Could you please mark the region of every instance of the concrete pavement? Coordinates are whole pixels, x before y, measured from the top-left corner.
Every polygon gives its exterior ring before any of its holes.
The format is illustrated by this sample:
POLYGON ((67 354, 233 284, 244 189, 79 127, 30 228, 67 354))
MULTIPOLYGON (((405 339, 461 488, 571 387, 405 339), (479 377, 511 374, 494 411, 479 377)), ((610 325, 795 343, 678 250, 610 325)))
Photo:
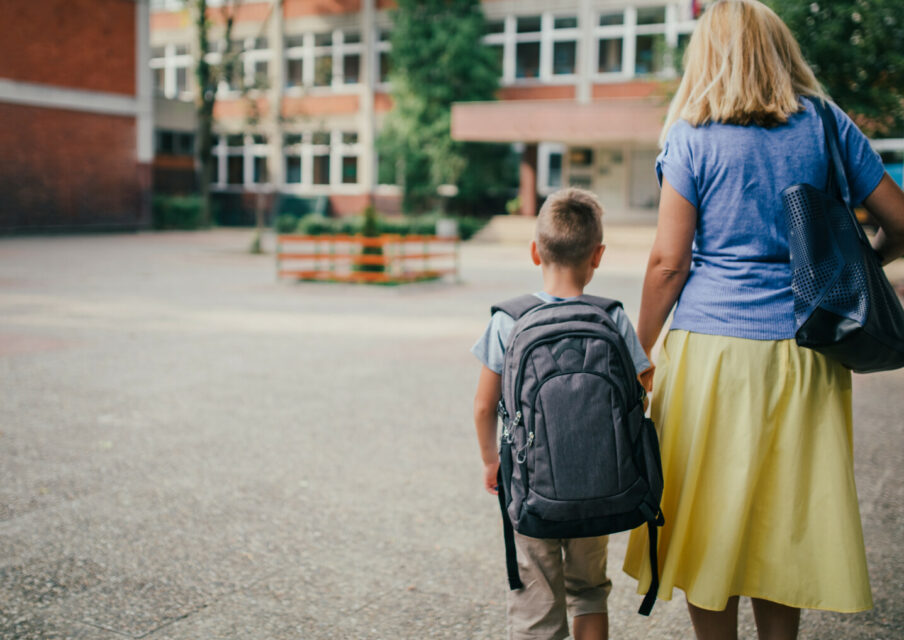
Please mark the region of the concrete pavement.
MULTIPOLYGON (((394 288, 276 282, 272 256, 247 255, 248 231, 0 239, 0 638, 152 639, 503 638, 505 621, 504 566, 499 515, 494 500, 482 492, 470 407, 478 366, 467 350, 484 326, 491 302, 538 287, 539 275, 520 246, 468 244, 462 250, 462 282, 420 284, 394 288)), ((801 638, 900 638, 904 633, 904 563, 897 548, 904 534, 904 484, 900 483, 904 371, 855 378, 855 441, 857 476, 876 609, 862 614, 804 613, 801 638)), ((610 542, 612 638, 692 638, 680 593, 670 602, 659 601, 650 620, 635 615, 640 599, 620 567, 627 537, 618 534, 610 542)), ((588 291, 621 298, 634 317, 650 232, 612 226, 603 267, 588 291)), ((755 637, 748 606, 741 621, 746 639, 755 637)))

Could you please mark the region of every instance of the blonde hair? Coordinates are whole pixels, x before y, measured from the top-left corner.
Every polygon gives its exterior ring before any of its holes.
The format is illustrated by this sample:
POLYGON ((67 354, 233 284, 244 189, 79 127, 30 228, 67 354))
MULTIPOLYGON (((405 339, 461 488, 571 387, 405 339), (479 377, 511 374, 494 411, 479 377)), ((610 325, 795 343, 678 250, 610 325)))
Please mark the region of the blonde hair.
POLYGON ((789 116, 801 110, 799 96, 826 98, 825 94, 802 55, 799 45, 784 22, 769 8, 757 0, 720 0, 706 9, 695 29, 684 56, 684 76, 672 101, 659 143, 664 144, 668 130, 680 117, 695 127, 711 122, 769 127, 787 122, 789 116))
POLYGON ((556 192, 547 198, 539 212, 536 227, 536 241, 541 260, 545 263, 569 266, 578 266, 590 258, 596 248, 601 244, 603 237, 602 219, 603 211, 596 195, 586 190, 575 188, 568 188, 556 192))

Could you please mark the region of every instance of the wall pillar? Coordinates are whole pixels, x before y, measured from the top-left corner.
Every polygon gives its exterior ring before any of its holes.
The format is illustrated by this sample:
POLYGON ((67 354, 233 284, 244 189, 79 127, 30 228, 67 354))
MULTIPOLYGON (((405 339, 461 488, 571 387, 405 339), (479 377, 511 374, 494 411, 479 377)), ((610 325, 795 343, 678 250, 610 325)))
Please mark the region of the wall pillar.
POLYGON ((154 155, 154 129, 153 96, 149 64, 150 56, 150 8, 148 0, 139 0, 135 5, 135 71, 136 129, 137 190, 138 194, 137 202, 136 223, 137 228, 149 228, 152 223, 151 196, 153 187, 152 180, 152 166, 154 155))
POLYGON ((521 215, 528 216, 537 216, 537 175, 538 143, 525 143, 521 156, 520 167, 519 197, 521 202, 521 215))

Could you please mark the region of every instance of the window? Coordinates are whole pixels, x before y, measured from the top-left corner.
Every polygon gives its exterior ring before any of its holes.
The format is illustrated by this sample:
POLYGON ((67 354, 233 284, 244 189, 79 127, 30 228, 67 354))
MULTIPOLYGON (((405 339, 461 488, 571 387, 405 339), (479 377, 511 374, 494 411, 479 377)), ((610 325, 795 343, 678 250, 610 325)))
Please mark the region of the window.
POLYGON ((263 37, 245 39, 244 44, 244 51, 241 56, 241 76, 245 87, 251 89, 266 89, 269 85, 269 66, 271 55, 268 39, 263 37))
POLYGON ((623 40, 621 37, 616 39, 600 39, 598 42, 598 62, 597 71, 600 73, 617 73, 622 71, 623 40))
POLYGON ((313 82, 314 86, 320 87, 331 86, 333 77, 333 68, 332 33, 327 33, 315 34, 314 39, 315 50, 314 51, 314 75, 313 82))
POLYGON ((190 69, 193 64, 188 45, 171 43, 166 45, 152 47, 149 64, 152 70, 153 88, 156 94, 172 99, 188 99, 190 69))
POLYGON ((262 135, 256 134, 252 136, 251 158, 252 166, 252 182, 256 184, 267 183, 269 180, 267 158, 269 151, 267 144, 267 138, 262 135))
POLYGON ((491 48, 501 70, 503 84, 511 84, 520 81, 571 81, 578 70, 578 64, 580 33, 578 16, 572 14, 549 13, 539 15, 511 16, 503 20, 489 20, 483 42, 491 48))
POLYGON ((539 78, 540 64, 540 42, 525 42, 516 44, 516 78, 529 78, 527 79, 539 78))
POLYGON ((505 20, 492 20, 486 22, 485 32, 487 35, 492 34, 501 34, 505 32, 505 20))
POLYGON ((529 16, 525 17, 520 17, 516 18, 516 32, 520 34, 525 33, 539 33, 541 29, 542 20, 541 16, 529 16))
POLYGON ((157 153, 162 155, 185 156, 190 156, 195 154, 195 134, 187 131, 170 131, 163 129, 156 130, 157 138, 157 153))
POLYGON ((664 69, 665 47, 665 36, 661 34, 654 34, 650 35, 638 35, 636 39, 635 68, 635 74, 640 75, 655 74, 660 72, 664 69))
POLYGON ((666 8, 663 6, 659 7, 641 7, 637 8, 637 15, 636 22, 638 26, 645 25, 664 24, 666 21, 666 8))
POLYGON ((391 71, 391 61, 390 56, 391 44, 390 39, 391 35, 388 30, 382 29, 378 32, 376 47, 378 59, 378 83, 387 83, 389 80, 389 75, 391 71))
POLYGON ((302 181, 302 144, 303 136, 299 133, 284 134, 283 145, 286 165, 285 172, 285 182, 288 184, 300 184, 302 181))
POLYGON ((361 65, 363 50, 363 46, 361 42, 361 35, 359 31, 345 31, 340 33, 342 42, 338 43, 339 51, 335 52, 341 62, 342 78, 341 82, 346 85, 357 84, 361 81, 361 65))
POLYGON ((212 155, 214 159, 212 183, 218 187, 251 185, 267 183, 270 179, 268 161, 270 150, 267 137, 259 134, 246 135, 238 133, 215 136, 212 142, 212 155))
POLYGON ((226 135, 226 182, 230 185, 240 185, 244 184, 244 136, 241 134, 226 135))
POLYGON ((572 75, 576 73, 577 67, 577 42, 579 35, 578 28, 578 21, 576 16, 556 16, 553 20, 553 28, 552 75, 572 75))
POLYGON ((358 166, 358 157, 342 157, 342 184, 357 184, 358 180, 357 176, 358 166))
POLYGON ((318 185, 330 185, 330 144, 331 136, 329 132, 316 132, 312 135, 313 177, 313 184, 318 185))
POLYGON ((515 77, 522 79, 535 79, 540 78, 541 16, 516 17, 516 28, 517 38, 515 48, 515 77))
POLYGON ((301 156, 290 156, 288 155, 285 157, 286 161, 286 174, 285 179, 287 184, 293 183, 296 184, 302 182, 302 171, 301 156))
POLYGON ((286 57, 286 87, 301 87, 306 84, 305 75, 306 64, 305 63, 305 35, 288 35, 285 37, 286 57))
POLYGON ((357 146, 358 140, 358 136, 357 132, 343 132, 341 135, 341 182, 344 184, 358 184, 358 162, 359 150, 357 146))
POLYGON ((187 67, 177 67, 175 70, 175 89, 176 95, 181 95, 187 92, 188 86, 188 71, 187 67))
POLYGON ((159 95, 165 95, 166 91, 166 71, 164 67, 152 69, 153 79, 153 88, 155 93, 159 95))
POLYGON ((640 7, 630 7, 616 11, 611 10, 600 12, 595 30, 596 51, 596 73, 601 76, 611 75, 618 78, 649 75, 673 75, 680 64, 681 52, 695 25, 688 8, 684 10, 676 4, 640 7))
POLYGON ((303 59, 300 58, 296 59, 287 59, 287 72, 286 87, 301 87, 304 83, 304 63, 303 59))
POLYGON ((561 152, 552 152, 549 154, 548 185, 551 188, 560 188, 562 185, 562 164, 563 156, 561 152))

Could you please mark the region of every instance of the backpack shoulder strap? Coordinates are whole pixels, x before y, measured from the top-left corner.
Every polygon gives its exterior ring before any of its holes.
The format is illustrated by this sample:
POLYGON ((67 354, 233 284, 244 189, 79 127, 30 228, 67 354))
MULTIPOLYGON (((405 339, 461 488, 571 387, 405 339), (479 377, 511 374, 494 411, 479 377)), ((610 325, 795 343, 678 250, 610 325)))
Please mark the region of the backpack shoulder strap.
POLYGON ((623 307, 622 303, 617 300, 585 294, 581 294, 577 299, 589 304, 599 307, 608 313, 610 313, 617 308, 623 307))
POLYGON ((517 321, 523 315, 532 309, 544 304, 543 300, 532 294, 527 294, 496 304, 491 307, 491 314, 495 314, 497 311, 501 311, 509 315, 517 321))

